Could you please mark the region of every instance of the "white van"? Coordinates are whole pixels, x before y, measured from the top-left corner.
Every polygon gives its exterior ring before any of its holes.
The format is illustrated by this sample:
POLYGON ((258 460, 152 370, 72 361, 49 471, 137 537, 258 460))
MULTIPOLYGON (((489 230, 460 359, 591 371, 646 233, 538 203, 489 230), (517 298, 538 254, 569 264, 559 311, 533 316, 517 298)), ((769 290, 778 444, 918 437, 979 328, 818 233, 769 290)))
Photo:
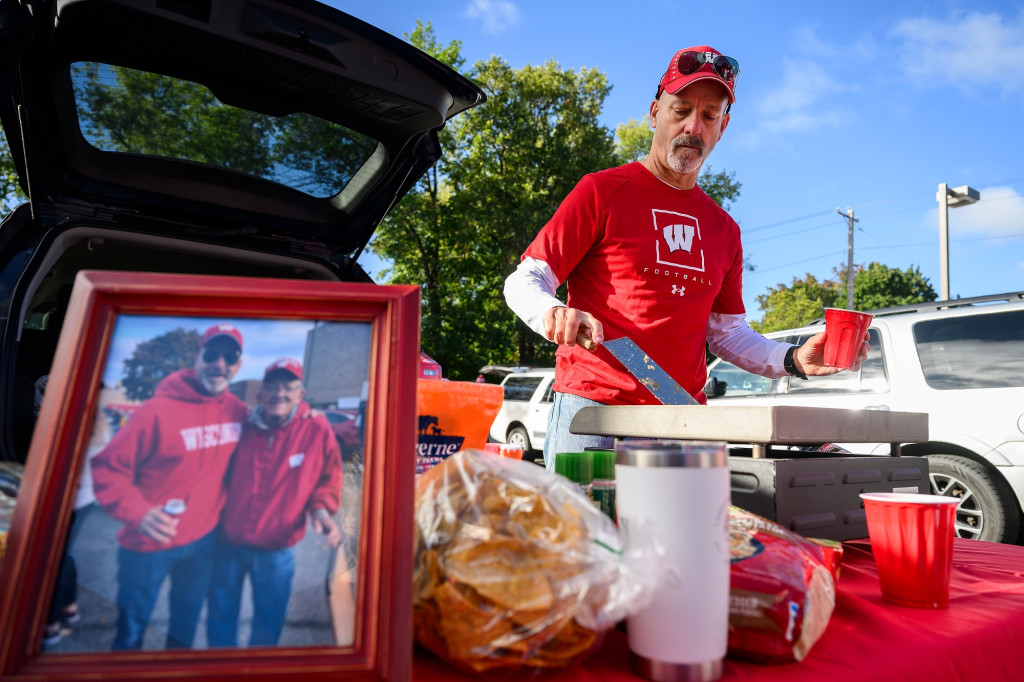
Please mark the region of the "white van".
POLYGON ((501 407, 491 427, 489 435, 491 440, 514 445, 523 448, 525 459, 535 459, 543 448, 549 414, 552 406, 554 373, 554 368, 533 368, 509 372, 502 382, 504 395, 501 407))

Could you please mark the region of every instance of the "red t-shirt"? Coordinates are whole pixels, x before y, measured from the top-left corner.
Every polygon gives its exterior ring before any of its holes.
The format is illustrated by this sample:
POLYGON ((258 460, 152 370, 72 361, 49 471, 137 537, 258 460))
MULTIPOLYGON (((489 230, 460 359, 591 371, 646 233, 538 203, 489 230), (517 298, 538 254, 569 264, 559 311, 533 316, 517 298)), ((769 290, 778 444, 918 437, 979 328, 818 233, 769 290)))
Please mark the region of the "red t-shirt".
MULTIPOLYGON (((547 262, 559 281, 568 281, 568 306, 589 312, 602 321, 606 340, 628 336, 699 402, 707 402, 701 390, 706 380, 705 343, 709 313, 742 314, 742 251, 739 227, 731 217, 698 187, 680 191, 658 179, 638 162, 584 176, 523 255, 547 262)), ((610 404, 658 404, 657 400, 603 348, 591 353, 578 346, 560 346, 556 353, 556 390, 610 404)))

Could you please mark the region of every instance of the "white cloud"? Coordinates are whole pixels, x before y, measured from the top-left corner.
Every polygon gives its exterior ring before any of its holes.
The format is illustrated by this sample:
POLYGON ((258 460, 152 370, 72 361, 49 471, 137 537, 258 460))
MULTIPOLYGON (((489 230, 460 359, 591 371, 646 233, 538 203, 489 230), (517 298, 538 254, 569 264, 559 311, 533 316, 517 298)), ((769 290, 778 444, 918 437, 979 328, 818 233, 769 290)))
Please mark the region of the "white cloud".
POLYGON ((892 62, 901 65, 903 71, 922 86, 944 83, 966 90, 981 86, 997 86, 1008 92, 1024 89, 1024 8, 1014 16, 1003 17, 999 14, 972 13, 943 20, 927 18, 915 18, 903 20, 890 30, 890 35, 903 42, 899 49, 900 57, 892 62))
POLYGON ((521 17, 521 11, 516 4, 507 0, 471 0, 465 12, 465 16, 474 19, 479 19, 482 23, 484 32, 493 35, 498 35, 508 28, 516 26, 519 22, 521 17))
POLYGON ((800 132, 826 127, 838 126, 846 119, 841 108, 833 104, 826 106, 822 102, 835 102, 834 94, 843 90, 842 86, 827 72, 817 64, 788 60, 783 63, 782 83, 758 103, 759 118, 758 134, 772 134, 800 132))

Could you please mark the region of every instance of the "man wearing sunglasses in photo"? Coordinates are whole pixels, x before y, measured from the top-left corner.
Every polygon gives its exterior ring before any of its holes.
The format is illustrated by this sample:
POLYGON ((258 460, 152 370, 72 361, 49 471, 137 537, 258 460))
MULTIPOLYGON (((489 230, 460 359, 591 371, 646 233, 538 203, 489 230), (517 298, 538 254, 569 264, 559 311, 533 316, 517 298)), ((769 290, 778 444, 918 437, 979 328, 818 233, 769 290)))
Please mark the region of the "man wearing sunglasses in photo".
POLYGON ((227 389, 241 366, 242 335, 234 326, 224 323, 212 326, 203 334, 193 366, 170 374, 157 385, 153 397, 141 404, 92 462, 94 492, 98 503, 111 517, 124 523, 118 534, 118 620, 113 649, 137 649, 143 646, 143 638, 164 579, 170 578, 167 648, 191 647, 200 612, 208 590, 216 548, 216 530, 225 500, 224 478, 248 415, 247 405, 227 389))
MULTIPOLYGON (((643 160, 584 176, 524 253, 520 266, 506 279, 505 296, 509 307, 534 330, 557 344, 555 394, 544 445, 545 466, 554 471, 555 453, 580 451, 586 447, 612 448, 612 438, 569 433, 572 417, 587 405, 658 404, 658 400, 600 345, 605 339, 630 338, 701 404, 707 401, 702 391, 706 378, 705 341, 716 355, 748 371, 770 377, 832 374, 840 370, 823 365, 823 333, 799 347, 767 340, 747 326, 742 298, 743 257, 739 225, 696 184, 701 168, 729 125, 739 67, 737 61, 704 44, 675 52, 661 78, 649 110, 653 137, 650 153, 643 160), (555 296, 556 288, 567 281, 568 295, 565 304, 555 296)), ((863 343, 859 363, 867 357, 868 343, 863 343)))

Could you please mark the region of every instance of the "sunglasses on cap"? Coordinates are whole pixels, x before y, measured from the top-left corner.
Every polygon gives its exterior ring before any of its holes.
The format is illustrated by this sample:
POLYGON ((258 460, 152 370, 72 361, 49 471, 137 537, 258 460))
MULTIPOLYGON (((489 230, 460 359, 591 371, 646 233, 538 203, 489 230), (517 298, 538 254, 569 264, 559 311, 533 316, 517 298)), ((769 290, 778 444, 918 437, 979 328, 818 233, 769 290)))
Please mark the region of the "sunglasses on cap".
POLYGON ((739 72, 738 60, 711 52, 700 52, 686 51, 681 53, 677 61, 677 69, 681 75, 689 75, 697 71, 705 64, 710 63, 715 73, 726 82, 734 81, 739 72))
POLYGON ((215 363, 219 358, 223 357, 227 366, 232 366, 238 362, 241 354, 240 351, 234 350, 225 351, 212 348, 206 348, 202 354, 202 358, 205 363, 215 363))
MULTIPOLYGON (((711 52, 684 51, 679 56, 676 63, 677 70, 681 76, 691 75, 696 72, 706 64, 710 64, 715 74, 728 83, 735 81, 740 69, 736 59, 711 52)), ((659 85, 658 96, 662 89, 659 85)))

